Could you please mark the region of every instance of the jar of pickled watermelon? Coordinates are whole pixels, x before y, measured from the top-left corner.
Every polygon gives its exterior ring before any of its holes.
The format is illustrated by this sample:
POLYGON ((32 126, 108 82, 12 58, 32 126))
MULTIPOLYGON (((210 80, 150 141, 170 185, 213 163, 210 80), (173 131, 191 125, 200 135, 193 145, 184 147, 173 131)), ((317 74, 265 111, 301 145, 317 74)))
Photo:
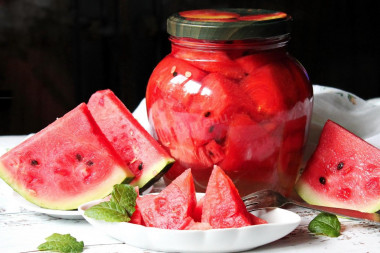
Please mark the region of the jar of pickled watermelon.
POLYGON ((213 166, 218 165, 230 176, 242 196, 260 189, 274 189, 286 195, 291 194, 300 167, 312 109, 312 88, 305 70, 287 51, 287 45, 290 38, 290 27, 291 17, 285 13, 267 10, 243 9, 189 10, 177 13, 168 18, 167 26, 172 48, 171 52, 155 68, 149 80, 146 93, 146 100, 149 120, 153 127, 157 138, 177 161, 164 176, 165 182, 169 183, 186 169, 191 167, 197 191, 204 191, 213 166))

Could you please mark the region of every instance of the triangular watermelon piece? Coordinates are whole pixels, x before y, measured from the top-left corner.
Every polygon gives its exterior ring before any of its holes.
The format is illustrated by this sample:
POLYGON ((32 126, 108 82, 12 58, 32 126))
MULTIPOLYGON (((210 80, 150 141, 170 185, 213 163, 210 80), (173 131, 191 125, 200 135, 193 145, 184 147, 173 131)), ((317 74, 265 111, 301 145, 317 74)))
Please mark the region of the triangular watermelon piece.
POLYGON ((124 181, 128 182, 133 178, 133 174, 119 156, 99 128, 88 109, 86 104, 82 103, 74 109, 19 145, 3 155, 0 159, 0 177, 22 196, 33 203, 44 208, 65 210, 74 209, 86 202, 104 197, 112 191, 114 185, 124 181))
POLYGON ((138 186, 142 191, 150 186, 166 172, 172 164, 175 161, 154 138, 143 128, 126 107, 111 90, 103 90, 97 92, 92 95, 88 103, 88 107, 100 128, 124 161, 131 169, 135 175, 134 179, 130 184, 134 186, 138 186))
POLYGON ((266 222, 248 212, 235 186, 232 181, 221 168, 215 165, 211 174, 207 187, 203 202, 202 219, 202 223, 209 223, 214 228, 235 228, 252 225, 260 223, 266 223, 266 222))
POLYGON ((192 215, 196 206, 196 201, 195 188, 190 168, 184 172, 162 191, 156 195, 144 195, 136 199, 137 206, 140 211, 145 225, 149 227, 154 227, 168 229, 184 229, 189 226, 189 224, 193 223, 192 215))
POLYGON ((380 150, 332 121, 328 120, 323 128, 317 148, 308 162, 305 169, 296 185, 296 189, 298 193, 306 202, 317 205, 354 209, 366 212, 377 212, 380 208, 380 150))

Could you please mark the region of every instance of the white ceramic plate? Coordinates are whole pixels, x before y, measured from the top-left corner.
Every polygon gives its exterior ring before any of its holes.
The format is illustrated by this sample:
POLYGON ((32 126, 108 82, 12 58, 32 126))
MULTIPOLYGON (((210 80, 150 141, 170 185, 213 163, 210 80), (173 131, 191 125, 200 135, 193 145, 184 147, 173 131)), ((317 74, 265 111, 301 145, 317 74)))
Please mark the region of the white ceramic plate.
MULTIPOLYGON (((30 211, 32 211, 45 214, 56 218, 67 219, 83 219, 83 217, 81 213, 77 210, 56 210, 43 208, 36 205, 30 202, 25 199, 20 195, 17 192, 13 191, 12 194, 12 198, 17 201, 18 204, 22 207, 30 211)), ((153 187, 151 186, 146 190, 141 194, 145 194, 151 192, 153 187)))
POLYGON ((77 211, 79 210, 70 210, 66 211, 62 210, 56 210, 43 208, 36 205, 28 201, 21 196, 17 193, 13 192, 12 196, 18 203, 21 206, 26 209, 32 211, 45 214, 56 218, 69 219, 83 219, 83 216, 77 211))
MULTIPOLYGON (((252 213, 268 221, 268 224, 258 225, 239 228, 223 229, 214 229, 202 231, 200 230, 172 230, 147 227, 124 222, 108 222, 96 220, 88 217, 84 215, 84 211, 90 207, 101 202, 103 200, 95 200, 82 205, 78 209, 85 219, 96 228, 105 233, 125 243, 135 247, 156 251, 173 252, 234 252, 247 250, 267 244, 283 237, 295 229, 299 224, 301 219, 300 216, 292 212, 279 208, 264 209, 253 212, 252 213)), ((197 194, 198 198, 202 194, 197 194)))

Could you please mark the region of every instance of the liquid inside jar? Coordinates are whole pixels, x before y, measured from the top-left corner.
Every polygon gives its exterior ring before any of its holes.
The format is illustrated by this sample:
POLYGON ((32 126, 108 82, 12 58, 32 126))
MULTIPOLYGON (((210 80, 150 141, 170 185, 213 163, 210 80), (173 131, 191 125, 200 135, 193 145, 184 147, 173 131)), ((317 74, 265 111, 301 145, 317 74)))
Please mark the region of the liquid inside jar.
POLYGON ((172 181, 186 169, 191 168, 197 190, 204 191, 214 164, 220 166, 231 178, 242 196, 257 190, 267 188, 274 189, 286 195, 290 195, 298 174, 312 109, 312 88, 305 70, 298 62, 287 53, 286 48, 287 38, 261 40, 221 41, 216 42, 172 37, 172 52, 157 65, 148 82, 146 97, 149 120, 154 128, 157 138, 176 160, 175 164, 164 176, 166 183, 172 181))

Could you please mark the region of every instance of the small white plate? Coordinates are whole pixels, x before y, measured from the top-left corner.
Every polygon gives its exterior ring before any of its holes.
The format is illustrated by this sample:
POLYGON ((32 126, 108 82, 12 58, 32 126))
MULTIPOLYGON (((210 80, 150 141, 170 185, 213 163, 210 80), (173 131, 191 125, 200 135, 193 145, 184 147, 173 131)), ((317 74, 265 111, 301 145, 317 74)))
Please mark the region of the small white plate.
MULTIPOLYGON (((83 219, 83 217, 79 211, 77 210, 60 210, 48 209, 40 207, 28 201, 12 189, 12 198, 22 207, 30 211, 41 213, 48 215, 52 217, 64 219, 83 219)), ((153 185, 146 190, 141 194, 146 194, 152 191, 153 185)))
MULTIPOLYGON (((84 215, 84 211, 92 206, 104 201, 102 200, 95 200, 82 205, 78 209, 79 211, 88 222, 101 231, 125 243, 135 247, 156 251, 173 252, 232 252, 248 250, 273 242, 285 236, 295 229, 299 224, 301 220, 300 216, 292 212, 279 208, 271 208, 258 210, 251 213, 268 221, 268 224, 257 225, 238 228, 202 230, 173 230, 154 228, 123 222, 107 222, 93 219, 84 215)), ((198 199, 202 194, 197 194, 198 199)))
POLYGON ((64 219, 83 219, 83 216, 77 211, 79 210, 56 210, 43 208, 36 205, 28 201, 21 196, 17 193, 13 192, 12 196, 14 200, 16 200, 19 205, 28 210, 48 215, 52 217, 64 219))

